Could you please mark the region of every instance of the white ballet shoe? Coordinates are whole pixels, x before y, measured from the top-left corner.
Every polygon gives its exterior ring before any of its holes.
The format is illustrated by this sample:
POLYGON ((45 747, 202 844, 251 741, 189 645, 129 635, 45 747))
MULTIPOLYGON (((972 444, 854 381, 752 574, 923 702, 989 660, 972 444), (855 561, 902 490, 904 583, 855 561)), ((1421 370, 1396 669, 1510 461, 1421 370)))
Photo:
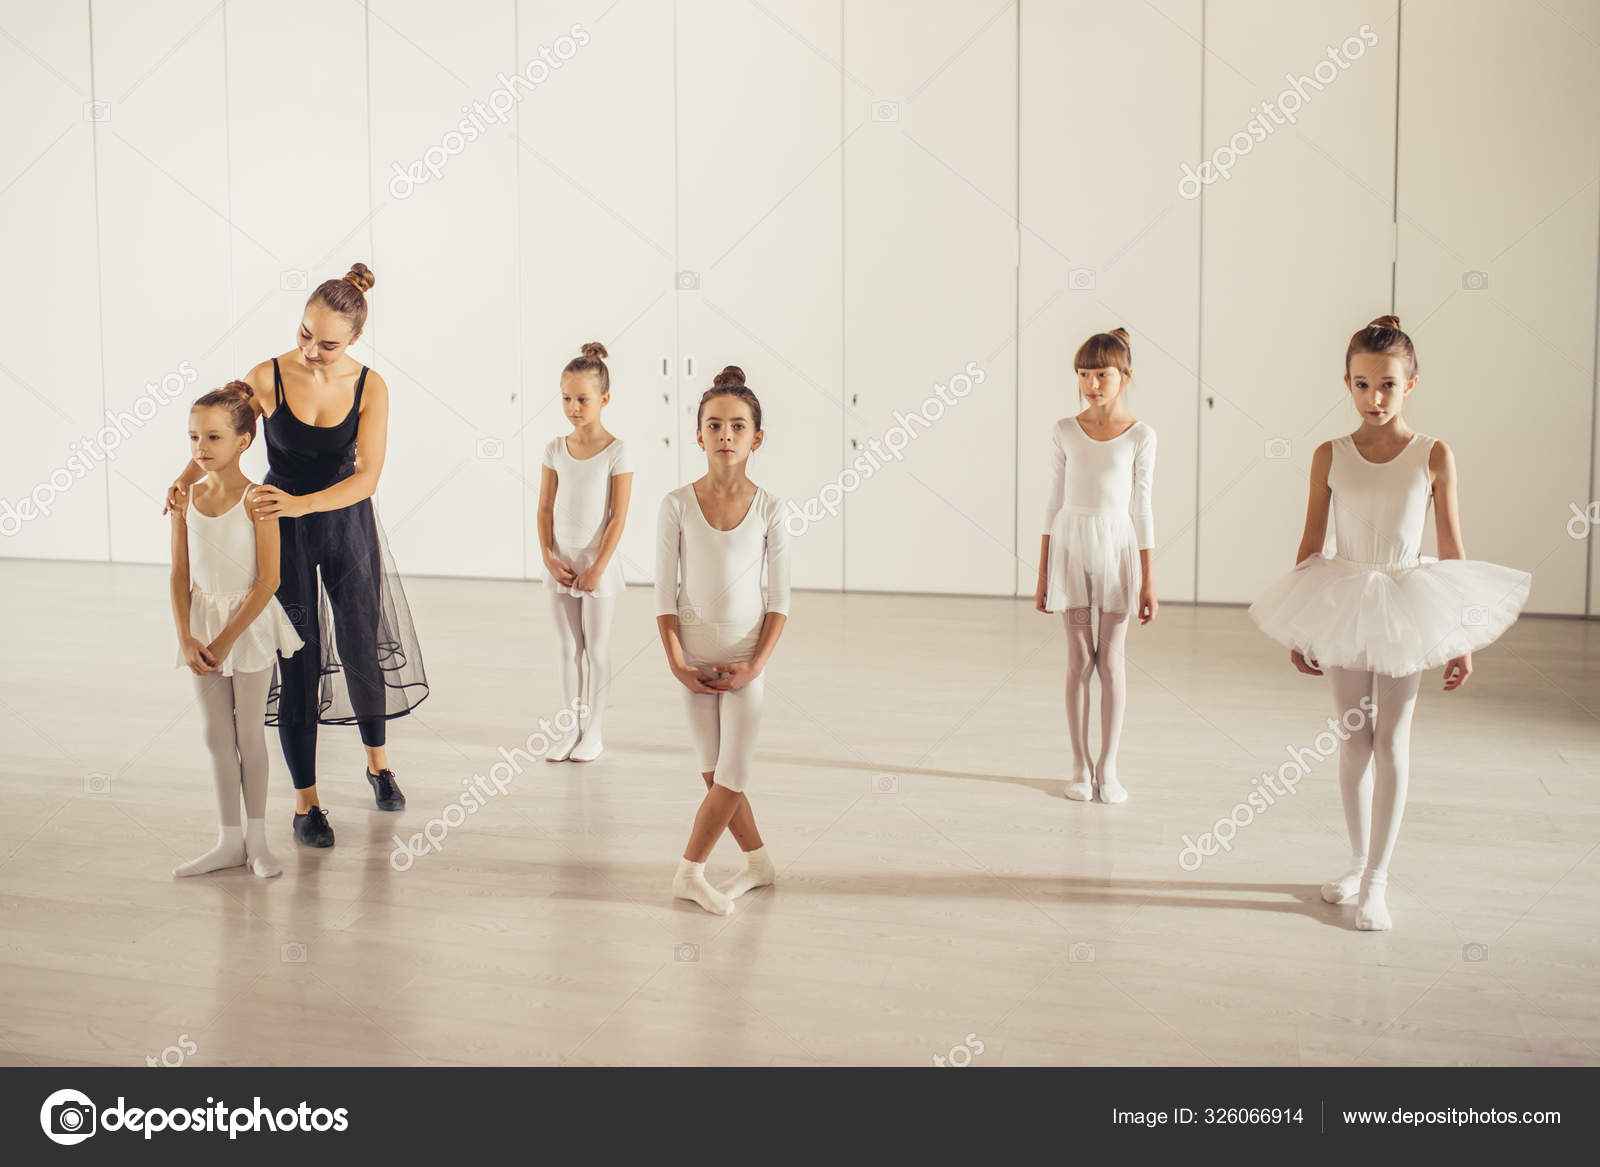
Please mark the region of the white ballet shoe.
POLYGON ((204 854, 174 867, 171 874, 176 878, 194 876, 243 865, 246 861, 245 835, 242 827, 219 826, 219 836, 216 846, 204 854))
POLYGON ((544 759, 548 762, 560 762, 569 760, 579 741, 579 731, 573 730, 569 735, 551 747, 544 759))
POLYGON ((599 758, 603 752, 604 748, 602 738, 597 730, 584 732, 570 752, 570 760, 576 762, 590 762, 599 758))
POLYGON ((1129 796, 1127 790, 1114 778, 1096 782, 1096 788, 1099 801, 1105 804, 1118 804, 1125 803, 1129 796))
POLYGON ((1393 926, 1386 902, 1386 877, 1373 878, 1364 875, 1361 882, 1360 896, 1356 916, 1356 929, 1364 931, 1377 931, 1390 930, 1393 926))
POLYGON ((1365 867, 1365 857, 1355 861, 1350 869, 1335 880, 1322 884, 1320 894, 1324 902, 1335 905, 1348 904, 1356 900, 1360 887, 1361 877, 1365 867))
POLYGON ((1065 785, 1065 797, 1070 800, 1084 802, 1094 801, 1095 795, 1092 766, 1077 771, 1074 777, 1065 785))

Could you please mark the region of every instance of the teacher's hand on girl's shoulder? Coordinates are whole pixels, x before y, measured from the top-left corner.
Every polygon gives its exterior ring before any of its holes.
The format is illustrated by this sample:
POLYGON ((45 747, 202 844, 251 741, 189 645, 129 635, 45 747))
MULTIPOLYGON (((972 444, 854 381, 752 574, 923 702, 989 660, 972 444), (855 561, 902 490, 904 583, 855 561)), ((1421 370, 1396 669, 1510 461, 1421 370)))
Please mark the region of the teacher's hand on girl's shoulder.
POLYGON ((187 508, 189 493, 187 487, 180 481, 175 480, 168 488, 162 514, 165 515, 171 512, 185 513, 187 508))
POLYGON ((259 519, 274 518, 297 518, 310 513, 310 508, 304 497, 289 494, 277 488, 265 485, 258 485, 250 489, 250 505, 255 518, 259 519))

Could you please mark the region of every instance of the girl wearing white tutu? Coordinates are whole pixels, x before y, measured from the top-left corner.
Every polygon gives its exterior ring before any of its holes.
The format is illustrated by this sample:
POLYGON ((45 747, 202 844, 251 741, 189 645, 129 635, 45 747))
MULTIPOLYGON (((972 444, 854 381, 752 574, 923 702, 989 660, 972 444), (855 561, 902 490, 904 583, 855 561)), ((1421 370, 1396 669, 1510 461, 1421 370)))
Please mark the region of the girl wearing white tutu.
POLYGON ((1350 732, 1340 747, 1340 785, 1352 855, 1350 869, 1321 889, 1327 903, 1357 902, 1356 927, 1382 931, 1392 926, 1385 896, 1388 870, 1403 814, 1408 784, 1410 727, 1422 672, 1444 664, 1444 691, 1458 689, 1472 673, 1471 653, 1491 643, 1513 623, 1528 597, 1531 574, 1464 557, 1457 501, 1458 474, 1448 446, 1409 428, 1402 415, 1404 401, 1418 383, 1418 363, 1412 342, 1393 315, 1380 317, 1353 336, 1347 348, 1345 380, 1362 423, 1354 433, 1320 445, 1313 454, 1309 505, 1295 568, 1269 586, 1248 611, 1264 632, 1291 649, 1291 661, 1302 673, 1330 676, 1337 710, 1350 732), (1420 554, 1429 503, 1434 504, 1438 559, 1420 554), (1323 554, 1330 505, 1334 520, 1336 554, 1323 554), (1351 714, 1359 715, 1360 727, 1351 731, 1351 714))
POLYGON ((563 368, 560 385, 563 409, 573 428, 570 435, 553 438, 544 451, 538 519, 538 530, 554 618, 564 701, 575 711, 580 708, 580 687, 586 665, 588 684, 585 720, 547 753, 547 761, 593 761, 603 752, 602 724, 611 675, 609 640, 616 599, 627 587, 615 555, 623 533, 634 473, 626 444, 601 426, 601 410, 611 399, 605 346, 591 341, 563 368))
POLYGON ((1117 774, 1117 756, 1126 705, 1125 645, 1130 609, 1147 625, 1158 612, 1152 574, 1154 535, 1152 491, 1156 449, 1156 431, 1127 412, 1124 390, 1131 377, 1131 351, 1127 330, 1120 328, 1088 338, 1074 356, 1079 392, 1087 407, 1080 414, 1057 421, 1051 439, 1051 493, 1045 510, 1035 609, 1062 613, 1067 637, 1066 705, 1074 768, 1065 796, 1078 801, 1125 802, 1128 795, 1117 774), (1087 748, 1091 678, 1098 674, 1101 686, 1101 738, 1098 758, 1091 768, 1087 748), (1099 609, 1099 644, 1095 640, 1090 609, 1099 609))
POLYGON ((191 457, 205 476, 172 509, 171 603, 178 639, 177 665, 193 672, 211 759, 219 817, 219 839, 214 849, 173 869, 174 876, 196 875, 248 863, 256 876, 273 877, 283 870, 266 845, 265 818, 268 761, 263 724, 277 655, 293 656, 303 643, 278 600, 280 537, 276 521, 251 521, 244 500, 251 487, 237 461, 256 436, 251 386, 237 380, 196 400, 189 417, 191 457), (241 787, 245 809, 245 826, 240 821, 241 787))

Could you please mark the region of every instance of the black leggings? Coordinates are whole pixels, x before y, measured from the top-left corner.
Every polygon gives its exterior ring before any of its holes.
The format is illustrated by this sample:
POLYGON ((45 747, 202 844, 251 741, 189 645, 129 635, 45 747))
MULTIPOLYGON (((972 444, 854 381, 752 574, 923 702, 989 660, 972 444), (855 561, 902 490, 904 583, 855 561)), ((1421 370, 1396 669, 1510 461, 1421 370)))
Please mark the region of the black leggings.
POLYGON ((382 596, 383 568, 371 503, 367 499, 350 507, 279 520, 281 540, 279 600, 305 644, 293 657, 279 660, 278 728, 282 748, 294 787, 301 790, 316 783, 316 744, 322 705, 324 615, 320 605, 326 600, 345 687, 355 722, 366 747, 380 747, 386 742, 385 683, 379 660, 379 630, 382 596))

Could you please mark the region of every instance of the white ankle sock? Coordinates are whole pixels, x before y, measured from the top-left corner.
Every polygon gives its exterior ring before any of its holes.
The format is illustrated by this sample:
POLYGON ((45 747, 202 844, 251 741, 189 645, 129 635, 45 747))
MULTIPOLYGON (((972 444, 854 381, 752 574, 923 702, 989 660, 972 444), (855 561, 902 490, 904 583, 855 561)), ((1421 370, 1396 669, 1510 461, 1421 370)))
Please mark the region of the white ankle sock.
POLYGON ((1352 857, 1351 866, 1338 879, 1322 884, 1321 896, 1324 901, 1331 904, 1342 904, 1351 902, 1359 891, 1361 879, 1368 858, 1364 855, 1352 857))
POLYGON ((1391 929, 1393 925, 1386 903, 1386 872, 1363 874, 1360 885, 1360 895, 1356 917, 1356 926, 1358 930, 1378 931, 1391 929))
POLYGON ((244 837, 245 853, 250 867, 256 876, 266 878, 281 875, 282 866, 267 846, 265 819, 248 819, 244 837))
POLYGON ((704 874, 705 864, 692 862, 681 857, 678 868, 673 880, 672 889, 674 897, 692 900, 708 912, 724 916, 732 914, 734 907, 733 900, 718 890, 707 881, 704 874))
POLYGON ((735 898, 755 888, 771 885, 775 882, 776 872, 775 867, 764 846, 744 853, 744 868, 734 877, 717 889, 730 898, 735 898))
POLYGON ((174 877, 192 876, 241 865, 245 862, 246 855, 243 829, 238 826, 219 826, 218 842, 215 847, 206 853, 173 868, 174 877))

